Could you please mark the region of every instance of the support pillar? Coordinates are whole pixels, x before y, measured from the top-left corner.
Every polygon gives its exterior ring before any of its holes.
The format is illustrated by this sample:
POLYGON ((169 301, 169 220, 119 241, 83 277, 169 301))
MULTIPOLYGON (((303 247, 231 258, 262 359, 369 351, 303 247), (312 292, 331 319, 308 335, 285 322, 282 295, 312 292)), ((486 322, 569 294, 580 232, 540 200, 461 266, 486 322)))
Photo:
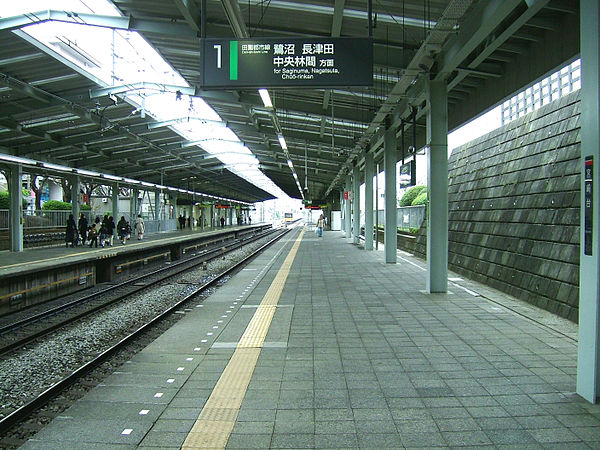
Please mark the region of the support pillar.
POLYGON ((9 194, 10 196, 9 203, 10 225, 9 223, 10 233, 10 250, 14 252, 19 252, 23 251, 23 217, 22 194, 21 182, 22 178, 22 168, 20 165, 10 166, 9 183, 9 194))
MULTIPOLYGON (((112 214, 115 224, 118 223, 119 217, 119 205, 118 201, 119 195, 119 186, 116 182, 112 187, 112 214)), ((113 236, 116 232, 116 226, 114 231, 113 232, 113 236)))
POLYGON ((353 210, 353 243, 358 245, 360 241, 360 171, 358 166, 355 166, 353 170, 353 196, 352 200, 353 210))
POLYGON ((72 211, 74 218, 76 224, 78 224, 80 213, 80 180, 79 176, 74 176, 71 181, 72 181, 71 199, 72 205, 72 211))
POLYGON ((429 80, 426 87, 427 99, 429 110, 427 117, 428 167, 428 181, 429 197, 427 231, 427 275, 426 290, 430 293, 447 293, 448 261, 448 161, 447 138, 447 87, 445 81, 433 81, 429 80))
MULTIPOLYGON (((345 238, 351 238, 351 224, 352 220, 351 215, 351 201, 349 197, 345 202, 345 238)), ((349 194, 351 191, 351 177, 349 174, 346 179, 345 189, 349 194)), ((350 198, 350 193, 349 196, 350 198)))
POLYGON ((171 198, 170 203, 173 208, 173 216, 172 218, 176 220, 176 229, 180 228, 179 227, 178 221, 179 213, 177 205, 177 201, 178 199, 176 195, 172 195, 171 198))
POLYGON ((132 190, 130 206, 130 215, 133 221, 137 216, 139 208, 138 203, 139 193, 139 189, 136 188, 132 189, 132 190))
MULTIPOLYGON (((155 191, 154 196, 155 209, 154 218, 157 223, 157 231, 161 231, 161 223, 160 204, 161 192, 159 191, 155 191)), ((132 223, 137 218, 137 214, 136 217, 132 219, 132 223)))
POLYGON ((345 205, 343 195, 343 191, 344 190, 340 191, 340 213, 341 223, 340 221, 341 230, 345 230, 345 205))
POLYGON ((600 13, 600 0, 582 0, 580 5, 581 15, 581 70, 582 84, 581 91, 581 210, 579 306, 579 328, 577 374, 577 393, 591 403, 597 403, 600 395, 600 286, 599 282, 600 264, 600 241, 598 237, 600 186, 600 28, 598 20, 600 13))
POLYGON ((365 250, 373 250, 373 237, 374 233, 373 220, 373 188, 374 166, 374 158, 372 153, 368 152, 365 156, 365 246, 365 250))
POLYGON ((397 205, 396 174, 397 152, 396 131, 395 127, 386 127, 384 138, 384 161, 385 183, 385 207, 384 244, 385 262, 395 264, 397 261, 397 205))

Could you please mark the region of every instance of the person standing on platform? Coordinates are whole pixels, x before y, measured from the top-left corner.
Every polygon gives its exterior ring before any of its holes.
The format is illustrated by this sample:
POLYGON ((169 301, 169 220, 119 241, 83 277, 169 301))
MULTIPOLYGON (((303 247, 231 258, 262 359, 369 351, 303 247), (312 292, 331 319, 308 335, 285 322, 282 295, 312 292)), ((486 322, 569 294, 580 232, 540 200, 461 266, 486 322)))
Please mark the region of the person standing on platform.
POLYGON ((82 213, 80 213, 80 217, 78 222, 78 226, 79 234, 81 237, 82 245, 86 244, 87 237, 88 223, 86 216, 82 213))
POLYGON ((179 226, 180 230, 183 230, 185 226, 185 219, 181 214, 178 219, 179 226))
POLYGON ((251 221, 252 221, 251 217, 248 217, 248 224, 251 225, 251 221))
POLYGON ((105 215, 102 220, 100 224, 99 233, 100 246, 103 248, 107 244, 108 236, 109 224, 108 217, 109 216, 105 215))
POLYGON ((98 227, 99 221, 96 222, 96 223, 89 226, 89 231, 88 229, 87 237, 89 241, 89 246, 91 249, 94 243, 97 249, 98 247, 98 227))
POLYGON ((108 235, 109 245, 113 247, 114 236, 115 228, 116 230, 116 225, 114 221, 113 216, 110 216, 108 220, 108 235))
POLYGON ((137 240, 142 240, 145 230, 145 226, 143 218, 138 214, 137 218, 135 222, 135 229, 137 236, 137 240))
POLYGON ((317 233, 318 237, 322 237, 324 225, 325 225, 325 219, 323 214, 321 214, 321 215, 317 221, 317 233))
POLYGON ((225 224, 225 219, 226 218, 222 217, 220 219, 221 228, 224 228, 225 224))
POLYGON ((78 232, 76 224, 74 218, 73 214, 70 214, 66 225, 66 233, 65 235, 66 247, 68 247, 70 242, 71 247, 75 247, 77 243, 78 236, 78 232))
POLYGON ((124 217, 125 216, 122 216, 117 224, 117 232, 120 240, 123 245, 125 245, 126 241, 127 235, 128 224, 124 217))

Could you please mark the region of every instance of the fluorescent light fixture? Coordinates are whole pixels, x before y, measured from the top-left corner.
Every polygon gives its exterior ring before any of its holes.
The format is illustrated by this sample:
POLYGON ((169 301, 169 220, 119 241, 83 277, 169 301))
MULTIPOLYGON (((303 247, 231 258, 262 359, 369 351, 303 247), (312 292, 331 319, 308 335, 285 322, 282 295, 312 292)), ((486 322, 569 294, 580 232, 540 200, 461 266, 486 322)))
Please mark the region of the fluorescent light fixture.
POLYGON ((157 188, 162 190, 166 189, 166 186, 160 185, 157 184, 156 186, 157 188))
POLYGON ((288 159, 287 162, 288 166, 292 169, 293 169, 293 164, 291 160, 292 159, 288 159))
POLYGON ((42 162, 42 167, 49 169, 56 170, 64 172, 71 172, 75 169, 64 166, 50 163, 42 162))
POLYGON ((121 181, 122 179, 122 177, 106 174, 102 174, 102 177, 107 179, 117 181, 121 181))
POLYGON ((258 91, 265 107, 270 108, 274 107, 273 106, 268 90, 264 88, 262 88, 258 90, 258 91))
POLYGON ((28 159, 10 155, 2 154, 0 154, 0 160, 10 162, 22 164, 30 164, 35 165, 36 163, 35 161, 28 159))
POLYGON ((294 171, 293 173, 293 177, 297 180, 298 180, 298 177, 296 173, 294 171))
POLYGON ((170 191, 172 191, 177 192, 178 190, 178 188, 172 187, 170 186, 166 188, 170 191))
POLYGON ((128 178, 123 178, 123 181, 131 184, 139 184, 140 182, 140 181, 128 178))
POLYGON ((100 173, 86 170, 84 169, 76 169, 76 173, 81 175, 88 176, 99 177, 100 175, 100 173))
POLYGON ((150 187, 155 187, 155 184, 143 181, 141 181, 141 183, 143 186, 150 187))
POLYGON ((187 190, 180 188, 177 190, 181 193, 187 193, 187 190))
POLYGON ((287 144, 283 135, 279 134, 278 137, 278 139, 280 143, 281 147, 283 150, 287 150, 287 144))

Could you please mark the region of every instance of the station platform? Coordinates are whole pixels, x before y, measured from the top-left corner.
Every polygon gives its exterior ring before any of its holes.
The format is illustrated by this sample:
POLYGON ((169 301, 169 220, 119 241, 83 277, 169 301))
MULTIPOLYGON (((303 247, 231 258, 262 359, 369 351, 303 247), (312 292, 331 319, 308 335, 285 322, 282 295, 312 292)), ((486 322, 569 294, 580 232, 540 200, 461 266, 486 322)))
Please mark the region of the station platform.
POLYGON ((160 233, 146 234, 142 240, 138 240, 133 234, 130 240, 123 246, 115 236, 112 246, 90 248, 89 245, 81 245, 73 248, 63 245, 56 245, 27 248, 20 252, 12 252, 8 250, 0 251, 0 278, 38 270, 64 262, 81 262, 102 257, 107 254, 118 252, 129 252, 133 249, 162 245, 188 239, 193 239, 199 236, 205 236, 216 235, 228 231, 245 229, 250 226, 229 226, 222 228, 214 228, 203 231, 199 229, 192 230, 188 229, 160 233))
POLYGON ((25 444, 23 449, 164 448, 486 448, 600 448, 600 406, 589 404, 575 394, 577 349, 575 325, 480 285, 451 276, 448 294, 426 294, 424 262, 402 252, 396 265, 384 264, 383 252, 367 252, 352 244, 340 232, 325 232, 322 238, 299 227, 257 257, 207 300, 190 306, 179 322, 25 444))
POLYGON ((123 245, 116 237, 112 246, 98 247, 91 248, 87 245, 75 247, 56 246, 31 248, 20 252, 0 251, 0 316, 34 305, 92 287, 99 283, 112 282, 128 273, 155 265, 180 259, 187 253, 227 244, 235 240, 254 236, 271 227, 270 223, 249 225, 231 226, 203 231, 187 229, 169 232, 145 235, 143 240, 138 240, 134 237, 123 245))

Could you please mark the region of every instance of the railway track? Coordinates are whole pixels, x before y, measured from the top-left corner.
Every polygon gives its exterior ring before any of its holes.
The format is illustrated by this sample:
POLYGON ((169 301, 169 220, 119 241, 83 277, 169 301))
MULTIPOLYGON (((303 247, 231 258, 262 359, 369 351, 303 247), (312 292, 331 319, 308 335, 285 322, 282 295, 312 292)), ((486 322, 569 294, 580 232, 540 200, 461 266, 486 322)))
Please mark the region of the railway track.
MULTIPOLYGON (((268 235, 275 231, 269 230, 246 239, 233 241, 223 245, 219 244, 180 261, 106 287, 98 291, 81 296, 77 295, 67 302, 57 301, 53 307, 37 307, 43 311, 37 312, 20 314, 20 318, 0 326, 0 356, 8 353, 26 345, 66 325, 121 301, 158 283, 163 282, 186 271, 197 267, 249 243, 268 235)), ((10 321, 10 316, 2 318, 4 322, 10 321)))
MULTIPOLYGON (((255 256, 286 234, 290 230, 276 230, 261 234, 242 242, 231 242, 225 250, 221 247, 203 252, 166 270, 162 268, 142 276, 143 282, 138 279, 132 280, 110 287, 111 291, 119 290, 121 284, 129 286, 126 294, 119 292, 109 304, 122 301, 140 291, 164 282, 167 279, 199 266, 209 259, 220 258, 226 251, 231 251, 269 234, 277 235, 245 257, 200 286, 195 286, 188 293, 152 319, 81 365, 43 391, 0 419, 0 435, 5 433, 25 419, 83 376, 115 354, 152 328, 183 305, 223 280, 255 256)), ((54 321, 63 325, 53 324, 42 334, 47 334, 57 330, 107 307, 107 301, 102 301, 104 306, 96 305, 85 312, 68 313, 68 318, 54 321)), ((18 339, 1 349, 5 358, 9 357, 8 352, 19 348, 39 338, 42 332, 38 331, 18 339), (9 346, 13 350, 6 350, 9 346)), ((25 328, 45 320, 41 317, 30 317, 29 325, 25 324, 25 328)), ((61 316, 66 313, 60 311, 52 314, 61 316)), ((103 296, 108 289, 102 291, 103 296)), ((71 307, 67 307, 64 311, 68 311, 71 307)))

